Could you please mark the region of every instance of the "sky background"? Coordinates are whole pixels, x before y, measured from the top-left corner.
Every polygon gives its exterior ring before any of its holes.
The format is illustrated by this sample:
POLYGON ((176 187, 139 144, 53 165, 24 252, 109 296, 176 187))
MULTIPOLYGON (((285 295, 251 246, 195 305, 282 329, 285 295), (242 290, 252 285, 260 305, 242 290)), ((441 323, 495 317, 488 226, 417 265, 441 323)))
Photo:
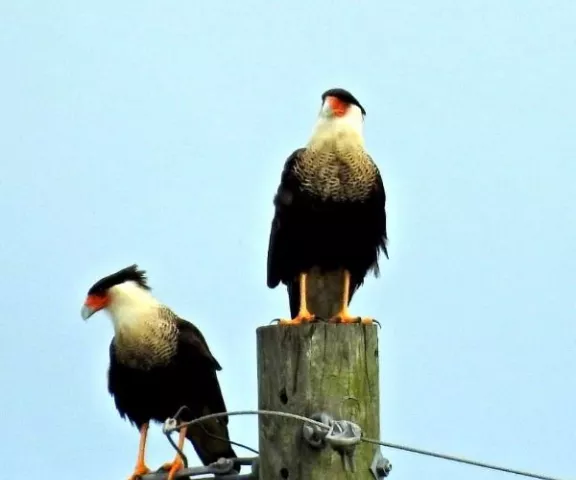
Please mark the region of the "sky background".
MULTIPOLYGON (((576 210, 575 206, 576 3, 572 1, 387 0, 290 2, 116 1, 0 1, 0 212, 2 220, 0 369, 1 459, 3 475, 65 480, 121 479, 133 471, 138 441, 137 431, 118 416, 105 383, 112 326, 104 312, 83 323, 79 312, 88 287, 99 278, 135 262, 147 271, 156 297, 201 328, 223 369, 219 376, 229 410, 257 407, 255 328, 289 312, 284 288, 266 288, 266 254, 274 194, 286 156, 308 140, 324 90, 338 85, 352 91, 366 107, 366 145, 381 169, 388 197, 390 261, 383 261, 380 279, 369 278, 352 303, 354 312, 380 319, 381 434, 385 440, 569 478, 576 476, 576 380, 576 210)), ((508 475, 384 448, 393 465, 393 480, 498 480, 508 475)), ((174 454, 157 425, 150 433, 148 461, 155 468, 174 454)), ((257 418, 231 418, 232 439, 257 447, 257 418)))

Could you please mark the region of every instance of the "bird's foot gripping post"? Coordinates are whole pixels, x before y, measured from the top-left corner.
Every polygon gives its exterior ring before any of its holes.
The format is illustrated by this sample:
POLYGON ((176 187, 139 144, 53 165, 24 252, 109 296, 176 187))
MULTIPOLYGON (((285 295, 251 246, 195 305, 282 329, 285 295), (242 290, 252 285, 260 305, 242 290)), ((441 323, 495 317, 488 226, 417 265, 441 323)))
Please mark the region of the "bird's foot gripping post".
POLYGON ((272 322, 276 322, 280 325, 298 325, 304 323, 310 323, 316 320, 316 316, 307 311, 298 314, 295 318, 291 319, 276 319, 272 322))
POLYGON ((279 325, 298 325, 304 323, 310 323, 316 321, 315 315, 311 313, 308 309, 307 304, 307 274, 302 272, 299 276, 300 303, 298 313, 296 317, 290 320, 286 319, 278 319, 277 321, 279 325))
POLYGON ((380 323, 376 320, 370 317, 362 317, 350 315, 346 308, 346 310, 340 313, 328 320, 328 323, 357 324, 368 325, 376 324, 380 327, 380 323))
POLYGON ((381 326, 377 321, 369 317, 360 317, 351 315, 348 309, 350 298, 350 291, 351 275, 348 270, 344 270, 344 279, 342 300, 340 311, 335 316, 328 320, 331 323, 343 323, 347 324, 354 323, 358 323, 366 325, 371 325, 375 323, 381 326))

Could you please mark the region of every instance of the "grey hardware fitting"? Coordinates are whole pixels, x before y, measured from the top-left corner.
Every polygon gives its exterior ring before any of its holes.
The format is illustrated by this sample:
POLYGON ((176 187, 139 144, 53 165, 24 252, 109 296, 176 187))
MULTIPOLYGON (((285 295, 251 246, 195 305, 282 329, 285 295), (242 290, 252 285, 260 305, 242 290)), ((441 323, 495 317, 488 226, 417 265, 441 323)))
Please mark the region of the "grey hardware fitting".
MULTIPOLYGON (((221 458, 218 461, 206 466, 186 468, 179 471, 175 476, 176 479, 193 478, 198 476, 202 476, 207 479, 212 478, 219 480, 258 480, 258 465, 259 461, 258 457, 241 457, 234 459, 221 458), (240 474, 233 469, 234 462, 238 462, 242 465, 251 465, 251 473, 247 474, 240 474), (214 477, 204 477, 210 474, 214 477)), ((141 480, 164 480, 168 478, 168 471, 160 469, 158 471, 140 476, 141 480)))
MULTIPOLYGON (((326 444, 325 439, 329 429, 327 428, 321 428, 320 426, 308 423, 304 423, 302 426, 302 433, 303 437, 310 446, 315 449, 320 449, 325 448, 326 444)), ((333 417, 329 414, 325 412, 321 412, 312 415, 310 418, 327 426, 330 427, 334 421, 333 417)))
POLYGON ((325 412, 313 414, 310 418, 326 425, 326 429, 316 425, 306 424, 302 425, 302 433, 303 437, 312 448, 319 449, 325 448, 328 443, 341 457, 344 471, 348 471, 355 472, 355 467, 354 456, 356 445, 361 442, 362 432, 361 427, 352 422, 345 420, 334 420, 332 416, 325 412))
POLYGON ((377 448, 370 468, 375 480, 381 480, 387 477, 392 469, 392 465, 382 454, 380 448, 377 448))

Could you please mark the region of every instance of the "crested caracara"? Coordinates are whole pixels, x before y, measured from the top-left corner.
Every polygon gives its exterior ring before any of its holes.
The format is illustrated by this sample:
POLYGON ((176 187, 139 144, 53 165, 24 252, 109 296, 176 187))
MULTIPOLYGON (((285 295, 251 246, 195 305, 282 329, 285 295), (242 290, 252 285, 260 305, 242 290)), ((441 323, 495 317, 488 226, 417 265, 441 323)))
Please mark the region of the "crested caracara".
POLYGON ((372 323, 372 319, 356 317, 347 309, 355 292, 362 284, 368 272, 379 273, 378 257, 382 251, 388 258, 385 201, 385 191, 379 170, 364 146, 363 129, 365 110, 356 98, 346 90, 337 88, 326 91, 322 96, 322 104, 314 130, 307 145, 294 151, 286 160, 274 201, 275 211, 269 239, 267 270, 267 286, 274 289, 281 281, 287 286, 292 320, 280 320, 280 324, 296 324, 320 318, 336 323, 372 323))
MULTIPOLYGON (((144 271, 133 265, 101 279, 89 289, 82 311, 82 316, 85 320, 99 310, 105 309, 111 317, 114 329, 114 336, 109 347, 110 361, 108 376, 108 389, 122 418, 126 417, 140 432, 140 442, 136 467, 130 479, 134 479, 150 471, 145 462, 145 450, 148 427, 151 420, 162 422, 171 417, 183 406, 188 407, 180 417, 183 422, 207 414, 227 411, 216 373, 222 368, 211 353, 203 336, 196 326, 179 317, 169 308, 161 303, 151 294, 144 271)), ((189 439, 202 462, 207 465, 221 458, 237 458, 228 441, 228 417, 221 417, 180 430, 179 449, 183 448, 185 438, 189 439)), ((177 454, 175 460, 163 467, 169 471, 170 480, 183 465, 177 454)))

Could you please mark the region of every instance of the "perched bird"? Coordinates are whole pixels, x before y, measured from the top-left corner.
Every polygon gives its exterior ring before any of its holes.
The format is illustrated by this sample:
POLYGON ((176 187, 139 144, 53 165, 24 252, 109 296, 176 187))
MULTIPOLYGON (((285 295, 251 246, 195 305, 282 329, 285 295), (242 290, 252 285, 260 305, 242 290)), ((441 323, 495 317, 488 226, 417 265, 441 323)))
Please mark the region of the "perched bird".
MULTIPOLYGON (((145 451, 148 428, 151 420, 162 422, 171 417, 183 406, 189 407, 180 417, 182 421, 188 421, 203 415, 227 411, 216 373, 222 368, 211 353, 203 336, 196 326, 180 318, 169 308, 161 303, 151 294, 145 272, 132 265, 97 281, 89 290, 81 314, 85 320, 101 309, 105 309, 111 317, 115 333, 110 345, 110 363, 108 375, 108 389, 122 418, 126 418, 140 430, 140 442, 136 467, 130 479, 134 479, 150 471, 145 462, 145 451)), ((190 440, 202 462, 207 465, 221 458, 237 458, 229 442, 228 417, 221 417, 181 429, 178 445, 181 451, 186 437, 190 440)), ((169 473, 170 480, 183 465, 181 458, 177 454, 174 461, 163 466, 169 473)))
POLYGON ((269 239, 267 271, 267 286, 274 289, 281 281, 287 286, 292 320, 280 320, 280 324, 296 324, 321 318, 330 322, 343 323, 372 323, 373 319, 356 317, 350 314, 348 307, 355 292, 362 284, 369 270, 379 275, 378 259, 381 251, 388 259, 385 203, 386 195, 379 170, 364 147, 363 130, 365 109, 351 93, 341 88, 334 88, 323 93, 321 107, 313 133, 306 147, 295 150, 286 160, 274 201, 275 211, 269 239))

